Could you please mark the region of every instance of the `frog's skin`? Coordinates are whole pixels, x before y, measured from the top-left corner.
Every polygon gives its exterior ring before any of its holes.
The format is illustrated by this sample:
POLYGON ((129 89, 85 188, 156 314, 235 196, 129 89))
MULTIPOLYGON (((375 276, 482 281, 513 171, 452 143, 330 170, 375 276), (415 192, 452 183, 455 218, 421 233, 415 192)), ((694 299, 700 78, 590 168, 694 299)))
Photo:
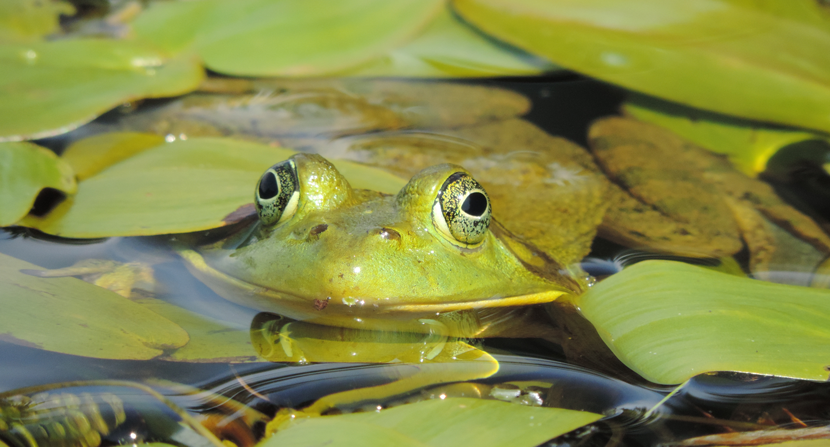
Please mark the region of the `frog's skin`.
MULTIPOLYGON (((324 157, 312 154, 298 154, 271 169, 296 172, 297 197, 285 200, 287 212, 274 215, 258 193, 259 220, 223 241, 180 251, 194 273, 225 298, 247 306, 314 323, 364 329, 437 331, 456 336, 480 336, 500 323, 517 306, 549 302, 565 294, 580 294, 584 285, 566 273, 565 267, 528 243, 519 240, 492 218, 488 229, 485 225, 475 241, 459 242, 448 231, 451 223, 442 231, 436 222, 449 220, 435 216, 443 209, 436 202, 450 176, 472 178, 463 167, 447 164, 430 167, 417 174, 394 196, 354 188, 324 157)), ((288 175, 282 181, 294 182, 288 175)))

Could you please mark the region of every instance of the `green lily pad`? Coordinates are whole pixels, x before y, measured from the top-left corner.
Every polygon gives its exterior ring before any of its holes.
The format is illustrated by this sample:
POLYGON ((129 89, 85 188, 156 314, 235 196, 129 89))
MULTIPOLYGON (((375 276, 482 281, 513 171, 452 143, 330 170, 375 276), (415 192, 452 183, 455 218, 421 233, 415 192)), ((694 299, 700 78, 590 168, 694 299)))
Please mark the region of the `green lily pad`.
POLYGON ((0 43, 34 41, 59 30, 59 15, 72 15, 75 11, 74 7, 67 2, 50 0, 46 1, 40 0, 5 0, 0 3, 0 43))
POLYGON ((560 68, 545 59, 526 53, 522 50, 505 45, 488 38, 461 21, 446 6, 423 32, 411 41, 366 64, 344 72, 339 75, 376 76, 438 77, 479 77, 535 75, 544 72, 554 71, 560 68))
POLYGON ((713 152, 726 155, 737 169, 750 176, 756 176, 766 169, 771 158, 783 148, 798 143, 815 143, 810 151, 803 151, 801 155, 810 159, 804 159, 818 166, 825 161, 825 157, 830 151, 830 137, 824 134, 772 125, 728 116, 692 108, 642 95, 634 95, 623 107, 624 112, 634 118, 663 127, 688 140, 713 152))
POLYGON ((0 314, 0 340, 67 354, 99 358, 141 360, 151 359, 163 354, 163 350, 179 348, 188 342, 188 335, 181 327, 151 311, 110 291, 74 278, 41 278, 20 272, 29 269, 41 270, 38 266, 4 255, 0 253, 0 282, 3 292, 0 296, 0 305, 4 309, 0 314), (126 316, 120 319, 112 316, 126 316))
POLYGON ((0 45, 0 108, 0 141, 30 139, 56 135, 73 129, 93 119, 102 113, 122 103, 141 98, 172 96, 188 92, 196 88, 204 75, 197 59, 187 56, 171 58, 145 45, 133 42, 84 39, 0 45))
MULTIPOLYGON (((220 227, 235 222, 229 215, 241 207, 252 203, 253 192, 258 179, 267 168, 293 154, 291 150, 229 139, 203 138, 178 141, 147 150, 116 164, 81 182, 76 195, 65 201, 44 217, 28 216, 20 223, 54 235, 75 238, 86 238, 184 233, 220 227)), ((354 187, 395 193, 405 184, 404 180, 380 170, 344 161, 337 161, 334 165, 348 176, 354 187)))
POLYGON ((650 381, 662 384, 678 384, 700 373, 716 371, 735 371, 782 376, 821 381, 827 380, 830 355, 830 291, 804 287, 776 284, 729 275, 682 263, 666 261, 646 261, 634 265, 598 284, 577 300, 577 304, 584 316, 593 324, 604 341, 625 364, 650 381))
POLYGON ((134 23, 137 39, 148 41, 169 49, 184 49, 189 43, 202 58, 208 68, 221 73, 244 76, 304 76, 325 75, 353 67, 377 57, 412 38, 435 16, 443 4, 442 0, 403 0, 392 2, 380 0, 316 0, 300 2, 261 0, 244 0, 232 2, 204 0, 197 5, 175 6, 156 4, 134 23), (167 30, 170 25, 178 29, 167 30))
POLYGON ((465 398, 451 398, 442 400, 429 400, 378 411, 311 418, 296 418, 260 444, 264 447, 311 445, 343 446, 354 445, 356 440, 360 440, 360 445, 369 447, 391 445, 414 446, 443 446, 474 445, 482 447, 507 445, 519 447, 539 445, 555 437, 596 421, 602 417, 598 414, 553 408, 523 406, 492 400, 465 398))
POLYGON ((68 162, 74 170, 79 181, 89 178, 109 166, 132 156, 147 149, 163 144, 166 140, 162 135, 128 132, 110 132, 85 138, 70 145, 62 154, 61 158, 68 162))
POLYGON ((638 0, 623 2, 608 0, 553 2, 538 0, 455 0, 453 6, 462 17, 489 34, 531 52, 544 56, 565 67, 634 90, 695 107, 737 116, 830 131, 830 57, 830 30, 827 19, 821 20, 818 1, 806 0, 789 0, 785 7, 798 11, 785 14, 768 2, 750 2, 742 0, 713 0, 702 2, 667 2, 660 0, 638 0))
POLYGON ((31 143, 23 142, 0 143, 0 227, 7 226, 13 224, 23 217, 30 211, 39 192, 44 188, 52 188, 67 194, 73 194, 77 187, 72 168, 64 161, 60 159, 52 152, 44 148, 31 143))

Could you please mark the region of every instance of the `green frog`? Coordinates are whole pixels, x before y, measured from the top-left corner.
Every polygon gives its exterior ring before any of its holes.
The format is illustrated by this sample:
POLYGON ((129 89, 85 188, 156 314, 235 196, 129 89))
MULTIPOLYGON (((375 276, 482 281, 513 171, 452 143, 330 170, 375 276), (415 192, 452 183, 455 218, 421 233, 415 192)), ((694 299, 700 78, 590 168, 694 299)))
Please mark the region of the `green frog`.
POLYGON ((438 333, 455 337, 522 336, 528 333, 528 325, 504 324, 507 318, 527 314, 520 306, 550 302, 562 296, 581 293, 586 285, 578 270, 556 260, 531 243, 512 234, 493 217, 493 208, 486 189, 464 168, 450 163, 429 167, 416 174, 395 196, 351 187, 347 179, 320 154, 297 154, 269 168, 259 180, 253 196, 257 216, 229 237, 213 243, 178 249, 192 273, 223 297, 246 306, 277 313, 304 322, 357 329, 438 333))

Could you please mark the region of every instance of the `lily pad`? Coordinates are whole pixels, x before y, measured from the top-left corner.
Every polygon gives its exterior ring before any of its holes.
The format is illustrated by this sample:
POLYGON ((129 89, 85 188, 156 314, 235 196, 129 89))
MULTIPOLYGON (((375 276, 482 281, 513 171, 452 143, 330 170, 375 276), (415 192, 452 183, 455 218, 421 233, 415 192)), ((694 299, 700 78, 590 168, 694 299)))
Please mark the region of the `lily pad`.
POLYGON ((443 446, 474 445, 483 447, 509 445, 518 447, 539 445, 555 437, 596 421, 602 417, 598 414, 553 408, 522 406, 498 401, 467 398, 450 398, 429 400, 373 412, 295 419, 263 442, 262 446, 328 445, 337 446, 355 445, 355 440, 360 440, 360 445, 367 446, 401 445, 406 446, 443 446))
POLYGON ((39 192, 44 188, 52 188, 67 194, 73 194, 77 187, 72 168, 64 161, 60 159, 52 152, 44 148, 31 143, 23 142, 0 143, 0 227, 11 225, 26 215, 32 207, 39 192))
POLYGON ((41 270, 38 266, 4 255, 0 253, 0 281, 3 291, 0 300, 3 310, 0 314, 1 340, 67 354, 99 358, 141 360, 151 359, 163 354, 164 350, 179 348, 188 342, 188 335, 181 327, 161 316, 106 289, 92 285, 75 278, 41 278, 20 272, 29 269, 41 270), (117 315, 130 317, 112 318, 117 315))
POLYGON ((781 376, 820 381, 828 380, 830 360, 830 291, 770 283, 730 275, 682 263, 667 261, 645 261, 627 268, 596 285, 576 301, 585 317, 593 324, 604 341, 625 364, 648 380, 659 384, 678 384, 700 373, 718 371, 734 371, 781 376))
POLYGON ((783 14, 769 2, 751 2, 740 0, 711 0, 703 2, 668 2, 661 0, 639 0, 623 2, 603 0, 549 2, 540 0, 454 0, 453 5, 462 17, 485 32, 572 70, 637 91, 707 110, 754 119, 830 131, 830 57, 830 28, 825 17, 822 21, 819 2, 811 0, 791 0, 785 7, 799 12, 783 14))
MULTIPOLYGON (((291 156, 292 150, 227 139, 205 138, 178 141, 147 150, 112 166, 81 182, 75 197, 65 201, 44 217, 29 216, 20 223, 54 235, 76 238, 149 235, 190 232, 220 227, 238 221, 230 219, 229 215, 241 207, 252 203, 253 190, 259 177, 268 167, 291 156)), ((348 162, 334 162, 335 166, 350 174, 353 187, 378 190, 389 193, 396 193, 406 182, 398 177, 370 167, 364 167, 348 162)))
POLYGON ((300 2, 263 0, 244 0, 232 2, 204 0, 192 5, 155 4, 134 23, 138 39, 155 43, 163 48, 181 50, 191 45, 211 70, 226 74, 244 76, 309 76, 329 74, 353 67, 377 57, 412 38, 437 14, 444 2, 440 0, 404 0, 392 2, 377 0, 316 0, 300 2))
POLYGON ((338 74, 349 76, 453 77, 527 76, 557 70, 557 66, 545 59, 495 41, 483 35, 453 14, 447 5, 437 16, 424 31, 411 41, 366 64, 338 74))
POLYGON ((803 160, 819 166, 825 162, 830 149, 830 135, 773 125, 728 116, 696 109, 641 95, 634 95, 623 105, 623 111, 634 118, 663 127, 688 140, 713 152, 726 155, 736 168, 748 176, 755 176, 765 171, 771 158, 783 148, 798 143, 812 142, 812 149, 799 154, 803 160))
POLYGON ((75 8, 67 2, 51 0, 44 1, 40 0, 5 0, 0 3, 0 43, 35 41, 39 40, 43 37, 59 30, 59 15, 71 15, 75 12, 75 8))
POLYGON ((166 140, 162 136, 154 134, 147 134, 127 132, 111 132, 85 138, 70 145, 62 154, 61 158, 70 164, 74 169, 77 179, 82 181, 96 174, 105 168, 147 149, 163 144, 166 140))
POLYGON ((4 66, 0 73, 0 141, 12 141, 45 137, 59 134, 78 127, 117 105, 140 98, 172 96, 188 92, 196 88, 204 75, 203 71, 195 57, 182 56, 172 59, 148 46, 134 42, 84 39, 4 45, 0 47, 0 65, 4 66))

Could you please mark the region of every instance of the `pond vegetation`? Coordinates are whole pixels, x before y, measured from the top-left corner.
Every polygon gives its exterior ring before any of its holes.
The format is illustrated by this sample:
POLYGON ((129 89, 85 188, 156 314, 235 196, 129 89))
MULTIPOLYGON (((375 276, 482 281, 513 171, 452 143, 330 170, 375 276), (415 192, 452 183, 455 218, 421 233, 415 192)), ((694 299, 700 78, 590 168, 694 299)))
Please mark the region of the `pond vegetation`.
POLYGON ((77 1, 14 0, 0 5, 0 372, 0 446, 197 445, 582 445, 773 445, 807 447, 827 442, 830 363, 829 218, 830 10, 821 0, 608 1, 404 0, 77 1))

